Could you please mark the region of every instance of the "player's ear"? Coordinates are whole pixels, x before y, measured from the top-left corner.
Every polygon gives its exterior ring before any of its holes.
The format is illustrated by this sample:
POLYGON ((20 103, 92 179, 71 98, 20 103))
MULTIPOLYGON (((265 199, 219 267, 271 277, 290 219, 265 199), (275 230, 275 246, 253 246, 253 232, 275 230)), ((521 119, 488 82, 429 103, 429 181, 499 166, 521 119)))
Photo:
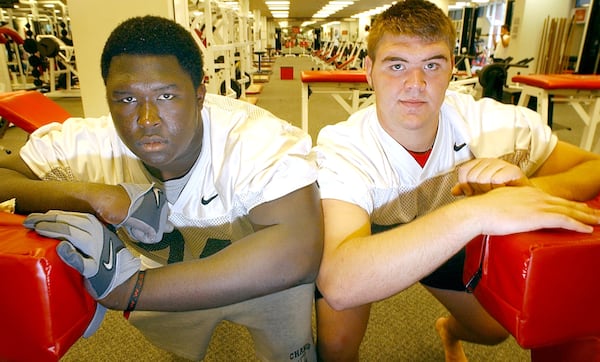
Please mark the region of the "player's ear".
POLYGON ((203 83, 199 85, 196 91, 196 94, 198 105, 201 109, 202 108, 206 93, 206 87, 204 83, 203 83))
POLYGON ((373 68, 373 63, 370 57, 370 56, 367 55, 364 60, 364 64, 366 73, 367 80, 370 87, 373 87, 371 76, 372 66, 373 68))

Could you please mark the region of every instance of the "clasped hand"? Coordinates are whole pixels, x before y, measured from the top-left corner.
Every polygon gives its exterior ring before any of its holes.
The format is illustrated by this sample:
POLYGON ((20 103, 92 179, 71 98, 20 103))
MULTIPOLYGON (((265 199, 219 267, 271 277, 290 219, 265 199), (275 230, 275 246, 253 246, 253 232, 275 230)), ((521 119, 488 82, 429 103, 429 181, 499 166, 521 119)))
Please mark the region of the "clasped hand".
POLYGON ((139 242, 153 244, 161 241, 166 228, 168 208, 166 199, 163 190, 157 187, 153 184, 145 185, 123 183, 119 185, 124 188, 128 195, 131 201, 126 218, 119 224, 115 227, 123 227, 127 232, 131 238, 139 242))
POLYGON ((499 159, 491 158, 482 158, 468 161, 458 167, 457 170, 458 181, 451 191, 453 195, 458 196, 462 195, 469 196, 485 193, 496 188, 506 186, 531 186, 532 184, 528 178, 518 166, 499 159))

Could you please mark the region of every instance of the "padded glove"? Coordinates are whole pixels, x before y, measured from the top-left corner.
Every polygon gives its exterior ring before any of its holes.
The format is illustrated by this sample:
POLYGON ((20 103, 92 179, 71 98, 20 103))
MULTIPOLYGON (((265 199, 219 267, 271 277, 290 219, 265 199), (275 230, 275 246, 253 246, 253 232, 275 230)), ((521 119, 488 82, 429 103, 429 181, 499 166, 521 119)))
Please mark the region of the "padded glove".
POLYGON ((164 192, 154 184, 146 185, 123 183, 119 185, 125 189, 129 196, 131 201, 127 216, 122 223, 116 225, 117 228, 124 227, 130 237, 139 242, 150 244, 161 242, 166 225, 168 208, 164 192))
POLYGON ((140 259, 133 257, 116 234, 91 214, 51 210, 46 213, 32 213, 24 221, 24 226, 34 230, 41 235, 61 240, 56 249, 59 256, 64 262, 75 269, 86 278, 85 284, 88 291, 95 300, 103 299, 115 288, 127 280, 140 269, 141 265, 140 259))
POLYGON ((83 334, 83 338, 87 338, 93 335, 97 330, 102 322, 104 317, 107 310, 108 309, 99 303, 96 303, 96 308, 95 313, 93 317, 83 334))

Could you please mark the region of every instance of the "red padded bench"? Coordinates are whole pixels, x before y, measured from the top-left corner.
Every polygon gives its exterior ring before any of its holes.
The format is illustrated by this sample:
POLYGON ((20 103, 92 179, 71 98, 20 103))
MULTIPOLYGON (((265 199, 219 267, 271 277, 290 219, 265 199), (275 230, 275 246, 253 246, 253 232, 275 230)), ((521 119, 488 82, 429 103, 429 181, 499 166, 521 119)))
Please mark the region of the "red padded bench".
POLYGON ((71 116, 66 110, 43 94, 37 91, 16 91, 12 92, 0 93, 0 117, 1 117, 29 133, 46 124, 53 122, 63 122, 71 116))
MULTIPOLYGON (((480 280, 474 285, 473 293, 486 310, 512 334, 520 346, 531 350, 532 361, 600 361, 600 273, 598 267, 600 260, 600 227, 596 226, 592 235, 561 230, 545 230, 502 236, 494 236, 477 238, 467 245, 464 278, 466 284, 480 270, 480 280)), ((600 196, 588 204, 600 210, 600 196)))
POLYGON ((535 74, 531 75, 518 75, 513 77, 512 81, 520 86, 522 90, 518 105, 527 106, 531 96, 537 98, 537 111, 548 125, 552 125, 551 107, 553 102, 567 102, 574 109, 585 125, 580 143, 580 147, 587 150, 591 150, 596 128, 600 120, 600 75, 554 74, 535 74), (584 104, 590 104, 587 111, 583 106, 584 104))
POLYGON ((82 276, 76 271, 62 262, 55 251, 58 240, 43 237, 22 226, 23 216, 0 212, 0 322, 0 361, 57 361, 82 336, 93 316, 96 308, 96 303, 85 289, 82 276))
POLYGON ((302 107, 301 111, 302 129, 308 132, 308 109, 309 87, 312 93, 322 93, 331 94, 334 99, 350 114, 373 103, 374 99, 373 93, 367 81, 366 72, 363 70, 319 70, 315 71, 301 71, 302 91, 302 107), (351 98, 349 104, 341 95, 344 94, 350 94, 351 98), (368 95, 367 98, 361 99, 361 95, 368 95))

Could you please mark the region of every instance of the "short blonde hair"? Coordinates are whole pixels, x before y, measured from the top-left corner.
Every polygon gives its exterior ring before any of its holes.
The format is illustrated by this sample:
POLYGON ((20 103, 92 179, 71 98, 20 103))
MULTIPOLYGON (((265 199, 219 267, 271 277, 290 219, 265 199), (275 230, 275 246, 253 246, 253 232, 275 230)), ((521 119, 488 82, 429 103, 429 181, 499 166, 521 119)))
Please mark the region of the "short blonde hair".
POLYGON ((372 24, 367 40, 367 50, 369 56, 374 62, 377 48, 382 37, 387 33, 417 37, 427 41, 443 41, 447 43, 451 54, 453 53, 456 40, 456 30, 451 20, 437 5, 425 0, 406 0, 398 2, 376 17, 372 24))

